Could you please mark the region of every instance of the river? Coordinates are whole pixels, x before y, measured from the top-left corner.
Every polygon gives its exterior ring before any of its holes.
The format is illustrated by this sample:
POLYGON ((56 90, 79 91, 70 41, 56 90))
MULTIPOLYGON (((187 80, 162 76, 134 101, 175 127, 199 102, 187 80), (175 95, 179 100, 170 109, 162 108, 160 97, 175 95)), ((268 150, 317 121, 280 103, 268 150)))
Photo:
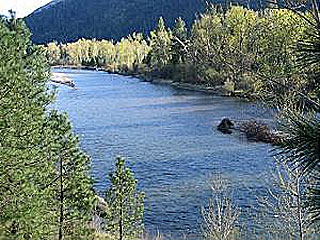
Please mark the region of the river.
MULTIPOLYGON (((211 174, 219 173, 230 180, 234 190, 235 202, 245 212, 250 212, 251 207, 255 204, 255 195, 264 194, 269 170, 272 165, 272 159, 269 152, 271 148, 268 144, 249 142, 238 134, 225 135, 215 129, 221 118, 228 117, 232 119, 269 118, 253 104, 243 102, 233 98, 215 96, 208 94, 179 89, 166 85, 143 82, 136 78, 92 71, 55 69, 54 72, 62 72, 76 83, 77 90, 61 85, 58 86, 58 95, 53 107, 61 111, 67 112, 73 125, 75 133, 80 136, 83 149, 92 157, 92 168, 91 173, 95 181, 95 188, 102 196, 109 183, 108 174, 113 169, 115 156, 120 155, 125 156, 128 160, 128 164, 138 180, 138 188, 146 193, 145 210, 145 224, 147 231, 153 234, 159 230, 163 235, 175 240, 182 239, 186 236, 191 240, 201 239, 201 207, 207 204, 210 194, 208 183, 211 174)), ((247 214, 245 218, 250 222, 251 215, 247 214)))

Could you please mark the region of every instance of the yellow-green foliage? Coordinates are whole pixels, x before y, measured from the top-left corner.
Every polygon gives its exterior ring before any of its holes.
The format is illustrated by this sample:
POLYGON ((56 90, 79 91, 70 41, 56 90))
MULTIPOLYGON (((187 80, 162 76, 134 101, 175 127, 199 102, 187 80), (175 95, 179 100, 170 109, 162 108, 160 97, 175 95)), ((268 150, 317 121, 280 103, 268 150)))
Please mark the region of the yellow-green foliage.
POLYGON ((117 237, 109 235, 110 234, 102 233, 97 233, 95 237, 95 240, 116 240, 117 238, 117 237))
POLYGON ((213 8, 209 10, 193 25, 191 35, 191 52, 189 61, 195 63, 199 70, 199 79, 204 82, 221 83, 221 81, 208 80, 207 69, 215 69, 218 74, 223 78, 228 78, 235 82, 235 87, 238 88, 246 86, 248 90, 252 90, 252 83, 245 84, 246 76, 254 74, 259 74, 273 78, 281 77, 284 75, 292 75, 297 72, 296 65, 296 57, 294 53, 294 47, 298 40, 303 38, 306 27, 304 21, 298 16, 291 11, 282 9, 280 10, 270 9, 258 12, 238 6, 230 8, 226 13, 219 12, 219 9, 213 8))
POLYGON ((105 40, 98 41, 98 40, 81 39, 76 42, 65 44, 49 43, 47 47, 47 55, 51 65, 58 65, 60 64, 93 66, 98 67, 103 67, 111 71, 119 71, 123 70, 126 71, 131 70, 131 71, 140 66, 150 50, 149 46, 141 34, 135 34, 135 33, 128 37, 121 39, 121 41, 117 43, 105 40))

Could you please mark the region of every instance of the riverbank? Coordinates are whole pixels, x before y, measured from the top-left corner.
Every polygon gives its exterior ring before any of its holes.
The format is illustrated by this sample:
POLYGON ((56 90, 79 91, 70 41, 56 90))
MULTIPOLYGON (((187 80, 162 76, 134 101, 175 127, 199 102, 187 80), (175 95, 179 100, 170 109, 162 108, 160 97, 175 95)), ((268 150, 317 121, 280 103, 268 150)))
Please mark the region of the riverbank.
POLYGON ((232 92, 225 89, 223 85, 214 87, 196 84, 193 84, 184 82, 180 82, 167 79, 158 78, 152 77, 145 73, 137 73, 118 71, 114 72, 102 67, 81 66, 71 65, 57 65, 51 67, 54 69, 58 69, 60 68, 65 69, 82 70, 97 71, 106 72, 112 74, 116 74, 126 76, 131 76, 140 79, 141 81, 148 82, 156 84, 165 84, 170 85, 176 88, 192 91, 202 92, 204 93, 218 95, 218 96, 237 97, 244 99, 248 98, 243 92, 239 91, 234 91, 232 92))

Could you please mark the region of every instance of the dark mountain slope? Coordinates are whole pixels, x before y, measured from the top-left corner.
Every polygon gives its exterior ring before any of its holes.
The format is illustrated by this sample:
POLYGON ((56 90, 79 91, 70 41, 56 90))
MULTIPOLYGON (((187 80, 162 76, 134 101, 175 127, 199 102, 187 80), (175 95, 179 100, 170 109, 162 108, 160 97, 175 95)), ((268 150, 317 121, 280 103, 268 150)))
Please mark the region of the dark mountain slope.
POLYGON ((67 42, 76 40, 82 37, 88 38, 107 39, 113 39, 117 40, 133 32, 141 32, 147 35, 156 25, 157 20, 161 15, 165 19, 167 26, 172 27, 175 19, 181 16, 186 21, 189 26, 195 18, 197 13, 204 11, 205 5, 204 0, 56 0, 37 10, 25 18, 27 24, 33 33, 33 40, 37 43, 44 43, 56 40, 60 42, 67 42))

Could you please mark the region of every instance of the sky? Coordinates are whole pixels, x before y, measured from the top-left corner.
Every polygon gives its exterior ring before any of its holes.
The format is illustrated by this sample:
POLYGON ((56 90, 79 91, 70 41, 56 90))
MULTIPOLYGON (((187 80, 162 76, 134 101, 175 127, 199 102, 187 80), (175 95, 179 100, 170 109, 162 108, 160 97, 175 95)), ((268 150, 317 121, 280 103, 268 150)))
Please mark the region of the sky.
POLYGON ((0 14, 3 15, 8 15, 8 10, 12 9, 12 10, 16 11, 16 14, 19 19, 28 15, 38 8, 48 3, 49 2, 51 2, 51 0, 0 0, 0 14))

